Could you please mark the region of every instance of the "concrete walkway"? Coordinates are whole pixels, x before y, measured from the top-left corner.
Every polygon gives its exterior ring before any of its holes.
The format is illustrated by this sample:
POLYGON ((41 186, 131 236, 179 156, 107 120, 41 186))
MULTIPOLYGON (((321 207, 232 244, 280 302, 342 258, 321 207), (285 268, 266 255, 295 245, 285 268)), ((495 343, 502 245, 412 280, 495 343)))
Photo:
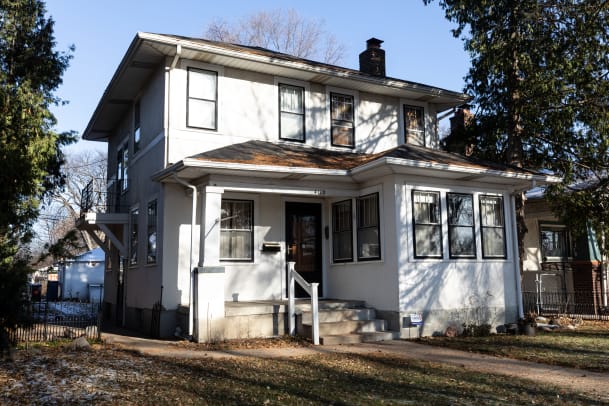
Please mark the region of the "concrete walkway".
POLYGON ((570 368, 566 368, 531 362, 502 358, 426 345, 400 340, 358 344, 330 346, 242 349, 222 351, 195 350, 181 347, 177 342, 134 337, 117 334, 103 333, 102 337, 105 343, 146 355, 163 357, 195 359, 202 358, 239 358, 243 357, 266 358, 285 358, 334 353, 354 353, 358 354, 381 353, 391 354, 396 357, 419 360, 451 365, 470 370, 528 379, 544 384, 568 388, 579 393, 595 394, 603 402, 609 403, 609 374, 593 372, 570 368))

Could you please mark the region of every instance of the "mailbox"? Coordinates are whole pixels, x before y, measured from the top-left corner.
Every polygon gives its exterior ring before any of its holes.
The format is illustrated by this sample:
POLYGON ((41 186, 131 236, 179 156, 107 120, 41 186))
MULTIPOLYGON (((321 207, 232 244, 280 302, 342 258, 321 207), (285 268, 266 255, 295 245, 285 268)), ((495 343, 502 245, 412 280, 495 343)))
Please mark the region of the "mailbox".
POLYGON ((281 243, 279 242, 263 242, 262 245, 262 251, 267 252, 279 252, 281 249, 281 243))

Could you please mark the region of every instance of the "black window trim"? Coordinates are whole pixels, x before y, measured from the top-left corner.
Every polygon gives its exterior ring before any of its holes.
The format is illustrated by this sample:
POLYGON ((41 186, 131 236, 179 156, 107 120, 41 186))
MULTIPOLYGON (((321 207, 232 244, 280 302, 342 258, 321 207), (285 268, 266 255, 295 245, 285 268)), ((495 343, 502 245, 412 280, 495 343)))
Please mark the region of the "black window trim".
MULTIPOLYGON (((296 85, 288 83, 280 82, 277 84, 278 94, 278 100, 277 98, 278 105, 279 121, 278 119, 279 133, 279 139, 285 141, 304 143, 306 142, 306 88, 303 86, 296 85), (302 140, 298 139, 291 138, 287 138, 282 136, 281 127, 282 111, 281 106, 281 87, 283 86, 297 88, 302 90, 302 116, 303 120, 302 127, 302 140)), ((295 114, 294 112, 289 114, 295 114)))
POLYGON ((447 215, 448 237, 448 241, 449 259, 477 259, 477 246, 476 241, 475 218, 475 213, 474 211, 475 201, 473 193, 447 192, 446 195, 447 215), (472 226, 452 225, 450 223, 450 219, 449 212, 450 208, 449 203, 449 195, 467 196, 471 197, 472 205, 472 226), (452 246, 450 242, 451 240, 453 229, 456 227, 462 227, 460 228, 470 227, 472 231, 473 242, 474 244, 473 255, 463 255, 453 254, 451 248, 452 246))
POLYGON ((507 259, 507 246, 506 221, 506 216, 505 201, 504 197, 500 195, 486 194, 480 194, 478 199, 480 222, 481 253, 483 259, 507 259), (499 198, 501 201, 503 221, 503 225, 501 227, 493 226, 485 226, 483 221, 482 204, 482 199, 486 197, 499 198), (484 250, 484 234, 483 230, 486 228, 501 228, 503 233, 503 249, 504 253, 502 256, 498 255, 485 255, 484 250))
POLYGON ((417 259, 425 259, 444 260, 444 233, 443 229, 442 206, 442 193, 437 190, 430 190, 412 189, 411 193, 412 215, 413 250, 413 256, 417 259), (415 192, 433 193, 437 194, 438 198, 439 211, 438 214, 439 222, 438 224, 430 223, 421 223, 421 225, 432 225, 440 229, 440 255, 417 255, 417 250, 416 227, 419 223, 416 222, 415 205, 415 192))
POLYGON ((347 199, 339 201, 333 202, 331 206, 332 214, 331 221, 332 219, 332 263, 350 263, 354 262, 354 255, 353 248, 354 242, 353 233, 354 229, 353 214, 353 199, 347 199), (335 259, 334 244, 335 235, 334 224, 334 207, 337 205, 347 203, 345 202, 349 202, 350 209, 351 223, 351 227, 349 237, 349 241, 351 248, 351 257, 347 259, 335 259))
POLYGON ((201 129, 213 131, 218 131, 218 109, 219 105, 218 101, 219 75, 218 71, 189 66, 187 69, 187 80, 186 111, 186 128, 192 128, 201 129), (202 127, 191 125, 189 125, 190 109, 190 104, 189 102, 191 98, 197 100, 212 101, 212 100, 198 98, 190 96, 190 71, 207 72, 214 74, 216 79, 215 98, 214 102, 215 106, 214 117, 215 127, 202 127))
POLYGON ((354 149, 355 147, 355 141, 356 137, 355 132, 356 132, 355 121, 356 112, 355 97, 351 94, 330 91, 330 137, 331 145, 335 147, 354 149), (337 120, 333 119, 332 115, 333 109, 333 95, 337 95, 345 97, 350 97, 352 101, 352 112, 353 116, 351 121, 341 120, 337 120), (338 122, 342 122, 351 123, 352 133, 352 144, 348 145, 338 144, 334 142, 333 131, 335 121, 338 122))
MULTIPOLYGON (((356 231, 356 252, 354 256, 356 256, 358 262, 378 261, 382 260, 382 248, 380 220, 380 196, 379 192, 373 192, 363 195, 359 196, 355 199, 356 219, 356 223, 355 227, 356 231), (377 203, 377 210, 376 214, 377 222, 376 227, 378 230, 378 237, 379 253, 377 257, 360 257, 359 252, 360 241, 359 240, 359 230, 364 228, 361 228, 359 222, 358 201, 361 199, 366 198, 373 195, 376 195, 377 203)), ((371 227, 365 227, 368 228, 373 228, 371 227)))

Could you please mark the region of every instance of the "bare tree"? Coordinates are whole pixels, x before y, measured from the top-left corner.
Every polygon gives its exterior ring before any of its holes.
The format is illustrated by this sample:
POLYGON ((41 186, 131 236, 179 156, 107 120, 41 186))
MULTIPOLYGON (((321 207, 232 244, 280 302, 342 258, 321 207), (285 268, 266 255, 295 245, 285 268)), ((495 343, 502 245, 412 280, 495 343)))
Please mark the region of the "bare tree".
MULTIPOLYGON (((36 229, 37 239, 33 251, 42 253, 59 244, 63 249, 67 250, 71 255, 80 253, 74 251, 90 250, 98 246, 87 233, 75 228, 75 224, 80 215, 81 192, 90 181, 94 183, 93 189, 99 191, 105 190, 106 178, 106 154, 98 151, 85 151, 80 153, 68 155, 65 164, 62 168, 66 182, 63 188, 57 190, 47 201, 39 217, 36 229)), ((102 199, 104 195, 98 194, 97 198, 102 199)), ((94 202, 98 205, 102 202, 94 202)))
POLYGON ((337 41, 336 37, 324 29, 325 23, 320 19, 307 19, 294 10, 275 9, 270 11, 261 11, 241 18, 238 22, 231 24, 221 19, 216 19, 209 24, 205 32, 205 38, 212 40, 261 47, 303 58, 322 61, 326 63, 337 64, 341 62, 345 55, 345 47, 337 41))

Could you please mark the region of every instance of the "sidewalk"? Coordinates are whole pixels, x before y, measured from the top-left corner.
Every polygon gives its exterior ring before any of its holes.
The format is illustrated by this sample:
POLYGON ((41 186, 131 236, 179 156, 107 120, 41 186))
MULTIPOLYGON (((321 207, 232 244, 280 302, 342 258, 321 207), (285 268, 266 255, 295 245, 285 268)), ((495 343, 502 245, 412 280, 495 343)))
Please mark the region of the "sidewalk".
POLYGON ((206 351, 181 348, 177 342, 151 339, 103 332, 102 337, 105 343, 146 355, 162 357, 195 359, 200 358, 237 358, 242 357, 265 358, 288 358, 333 353, 354 353, 358 354, 377 353, 387 353, 397 357, 447 364, 471 370, 516 377, 532 380, 540 383, 568 388, 580 392, 594 393, 609 403, 609 374, 599 373, 576 369, 559 367, 538 363, 502 358, 426 345, 400 340, 348 345, 328 346, 245 349, 222 351, 206 351))

